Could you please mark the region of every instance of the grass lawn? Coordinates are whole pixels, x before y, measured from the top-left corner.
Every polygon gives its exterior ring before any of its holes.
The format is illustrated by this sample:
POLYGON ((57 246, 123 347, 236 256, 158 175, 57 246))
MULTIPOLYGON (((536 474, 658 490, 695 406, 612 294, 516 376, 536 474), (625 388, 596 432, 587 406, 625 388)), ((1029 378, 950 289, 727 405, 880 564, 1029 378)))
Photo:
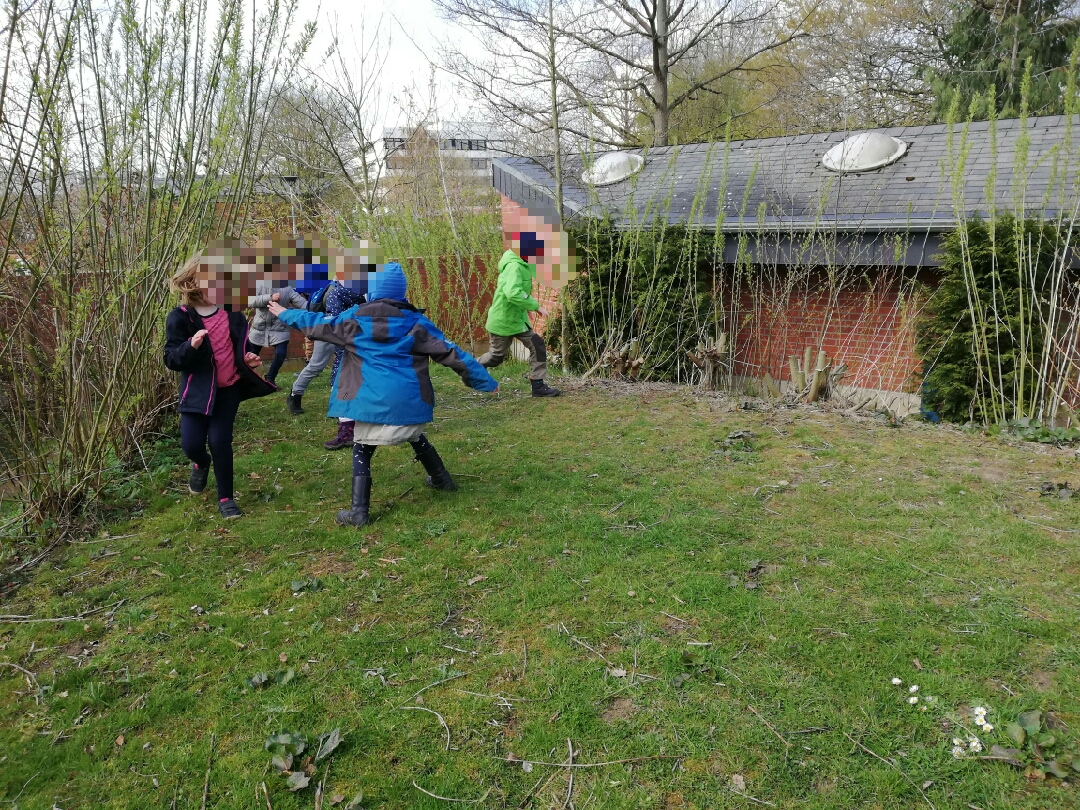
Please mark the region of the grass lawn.
POLYGON ((1072 453, 922 425, 892 427, 882 418, 853 418, 811 409, 754 411, 684 390, 566 382, 567 397, 531 400, 521 366, 500 367, 501 395, 475 396, 448 373, 435 374, 441 404, 431 436, 462 488, 456 495, 427 491, 407 447, 380 449, 374 461, 376 524, 359 531, 334 527, 333 515, 345 502, 352 459, 320 447, 335 427, 325 419, 326 377, 305 397, 306 416, 289 418, 281 395, 243 405, 238 426, 237 475, 244 520, 219 521, 212 496, 189 497, 181 459, 138 516, 56 556, 0 607, 0 757, 0 801, 17 808, 195 808, 208 808, 317 807, 316 784, 326 776, 322 807, 345 807, 362 791, 364 808, 445 808, 451 799, 485 807, 668 808, 1080 808, 1077 789, 1057 778, 1035 779, 1003 762, 952 756, 952 738, 976 733, 984 746, 1009 745, 1005 724, 1026 709, 1047 711, 1061 750, 1080 742, 1080 533, 1080 502, 1039 496, 1039 484, 1077 479, 1072 453), (310 738, 294 769, 334 727, 344 738, 305 789, 293 794, 263 745, 269 736, 287 730, 310 738), (987 706, 994 732, 978 732, 970 711, 987 706), (10 614, 46 618, 84 616, 70 621, 10 623, 10 614))

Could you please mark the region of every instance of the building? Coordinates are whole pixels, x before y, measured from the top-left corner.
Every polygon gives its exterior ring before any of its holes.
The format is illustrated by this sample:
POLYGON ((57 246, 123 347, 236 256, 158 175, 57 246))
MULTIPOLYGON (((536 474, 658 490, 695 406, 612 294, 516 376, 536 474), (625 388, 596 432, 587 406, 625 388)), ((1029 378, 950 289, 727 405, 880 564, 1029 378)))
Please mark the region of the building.
MULTIPOLYGON (((748 289, 729 286, 722 292, 737 375, 789 381, 788 358, 817 346, 848 367, 847 382, 857 388, 908 395, 890 398, 903 411, 917 406, 922 365, 913 348, 919 289, 934 288, 943 238, 961 221, 1001 209, 1053 217, 1064 211, 1068 220, 1077 201, 1077 156, 1070 121, 1058 116, 971 124, 906 127, 861 133, 837 132, 711 144, 693 144, 595 155, 588 174, 582 159, 569 159, 564 178, 564 210, 568 218, 608 216, 621 228, 654 216, 675 224, 692 225, 714 236, 733 278, 737 263, 769 271, 770 283, 780 287, 798 271, 800 280, 788 294, 763 303, 748 289)), ((492 183, 502 197, 504 222, 520 206, 553 200, 554 181, 547 158, 501 157, 493 161, 492 183)))
POLYGON ((450 122, 435 130, 424 125, 412 127, 386 127, 382 138, 387 176, 391 178, 405 170, 410 149, 438 147, 438 153, 462 171, 485 181, 490 177, 493 158, 509 154, 508 143, 505 137, 488 128, 475 125, 450 122))

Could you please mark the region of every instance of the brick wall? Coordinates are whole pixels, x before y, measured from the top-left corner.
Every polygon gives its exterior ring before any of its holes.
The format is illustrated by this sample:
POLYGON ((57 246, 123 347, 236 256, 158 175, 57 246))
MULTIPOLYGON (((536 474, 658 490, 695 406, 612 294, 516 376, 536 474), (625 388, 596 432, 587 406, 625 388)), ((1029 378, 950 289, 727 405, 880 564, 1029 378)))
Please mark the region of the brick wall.
MULTIPOLYGON (((790 380, 788 357, 795 355, 801 358, 806 347, 812 347, 815 360, 819 348, 827 353, 835 365, 843 361, 849 371, 844 383, 862 388, 912 392, 918 389, 922 365, 915 351, 914 319, 919 308, 910 291, 911 275, 905 278, 891 271, 873 272, 847 283, 832 295, 825 270, 820 271, 787 295, 759 291, 755 296, 744 290, 737 294, 738 307, 727 306, 728 321, 741 324, 735 338, 736 374, 760 378, 767 372, 776 380, 790 380)), ((925 271, 921 280, 933 285, 934 279, 925 271)))

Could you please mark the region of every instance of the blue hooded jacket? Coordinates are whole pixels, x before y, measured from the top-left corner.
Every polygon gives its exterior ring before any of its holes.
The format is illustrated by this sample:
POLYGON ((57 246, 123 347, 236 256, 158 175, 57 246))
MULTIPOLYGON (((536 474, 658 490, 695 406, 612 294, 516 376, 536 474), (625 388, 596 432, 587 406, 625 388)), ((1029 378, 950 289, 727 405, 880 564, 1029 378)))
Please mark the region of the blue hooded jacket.
POLYGON ((467 386, 482 391, 494 391, 498 383, 472 356, 455 345, 419 310, 406 301, 377 297, 367 303, 353 307, 332 318, 313 312, 290 309, 278 316, 281 321, 316 340, 322 340, 345 348, 342 363, 332 387, 328 416, 378 424, 407 425, 427 423, 433 420, 434 392, 428 370, 429 359, 453 369, 467 386))

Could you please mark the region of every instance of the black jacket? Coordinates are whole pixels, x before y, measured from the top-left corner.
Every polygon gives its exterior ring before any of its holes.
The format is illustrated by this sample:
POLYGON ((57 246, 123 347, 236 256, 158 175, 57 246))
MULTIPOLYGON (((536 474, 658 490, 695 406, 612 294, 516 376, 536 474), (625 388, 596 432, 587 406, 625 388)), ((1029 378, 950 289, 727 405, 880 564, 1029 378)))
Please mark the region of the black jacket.
MULTIPOLYGON (((190 338, 198 331, 204 328, 203 319, 192 307, 180 306, 170 311, 166 321, 166 341, 163 354, 166 368, 180 373, 179 398, 178 410, 183 413, 196 413, 209 415, 213 410, 217 390, 216 369, 209 337, 205 338, 197 349, 191 345, 190 338)), ((246 318, 239 312, 227 313, 236 366, 240 379, 237 383, 242 400, 267 395, 279 389, 249 368, 244 359, 248 326, 246 318)))

